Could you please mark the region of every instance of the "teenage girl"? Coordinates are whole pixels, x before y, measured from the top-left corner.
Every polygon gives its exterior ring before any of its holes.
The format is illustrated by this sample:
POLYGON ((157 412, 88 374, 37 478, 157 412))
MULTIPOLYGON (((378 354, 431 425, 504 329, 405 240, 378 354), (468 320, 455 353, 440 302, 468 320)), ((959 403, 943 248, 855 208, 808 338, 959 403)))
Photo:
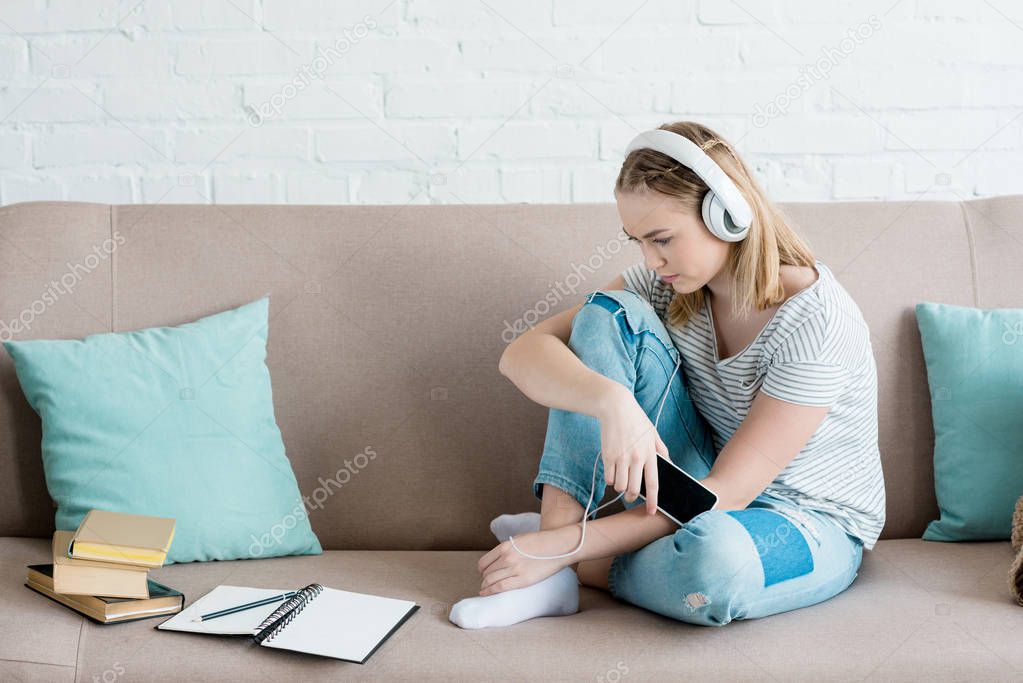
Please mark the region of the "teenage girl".
POLYGON ((640 134, 631 142, 613 190, 623 230, 638 247, 643 259, 572 308, 543 321, 511 343, 500 359, 499 369, 529 398, 551 408, 545 444, 533 488, 542 512, 500 516, 490 525, 501 543, 480 559, 481 591, 455 604, 448 618, 463 628, 504 626, 531 618, 576 613, 580 584, 609 591, 614 597, 682 621, 711 626, 815 605, 845 590, 856 578, 864 549, 872 550, 885 521, 885 493, 877 442, 877 380, 868 328, 856 303, 766 196, 734 148, 711 128, 683 120, 640 134), (666 457, 718 495, 718 505, 680 526, 657 510, 657 457, 666 457), (626 511, 589 520, 607 486, 622 494, 626 511), (637 498, 641 479, 646 482, 646 501, 637 498))

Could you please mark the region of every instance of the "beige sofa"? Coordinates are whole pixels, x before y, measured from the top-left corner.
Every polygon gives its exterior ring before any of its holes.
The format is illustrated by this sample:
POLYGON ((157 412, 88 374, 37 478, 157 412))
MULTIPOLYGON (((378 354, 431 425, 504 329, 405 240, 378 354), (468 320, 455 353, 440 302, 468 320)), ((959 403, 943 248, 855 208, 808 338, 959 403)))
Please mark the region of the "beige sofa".
POLYGON ((546 410, 522 397, 497 371, 498 354, 522 323, 574 303, 640 257, 637 248, 619 243, 620 226, 614 205, 292 206, 122 205, 34 201, 0 208, 0 321, 29 320, 19 338, 76 338, 92 333, 178 324, 270 294, 269 359, 278 419, 302 492, 320 501, 308 514, 326 552, 317 556, 179 565, 154 570, 153 576, 195 598, 221 583, 287 588, 312 583, 415 600, 422 609, 364 665, 253 647, 246 640, 155 631, 156 620, 101 627, 23 587, 26 564, 47 562, 53 515, 40 461, 40 422, 23 398, 9 356, 0 353, 0 680, 421 680, 538 679, 596 681, 679 679, 884 680, 1018 680, 1023 674, 1023 611, 1009 597, 1005 574, 1013 555, 1008 541, 948 544, 918 539, 935 514, 930 399, 913 305, 921 300, 982 307, 1023 307, 1023 196, 962 202, 815 203, 782 205, 864 311, 878 365, 880 438, 887 488, 887 525, 850 588, 835 598, 804 609, 714 628, 676 622, 584 587, 578 615, 538 619, 507 628, 464 631, 447 621, 452 603, 479 590, 476 560, 495 544, 487 524, 498 513, 540 509, 530 489, 543 440, 546 410), (72 291, 43 297, 68 272, 76 273, 72 291), (124 239, 110 256, 101 247, 111 236, 124 239), (352 459, 369 447, 378 455, 370 461, 352 459))

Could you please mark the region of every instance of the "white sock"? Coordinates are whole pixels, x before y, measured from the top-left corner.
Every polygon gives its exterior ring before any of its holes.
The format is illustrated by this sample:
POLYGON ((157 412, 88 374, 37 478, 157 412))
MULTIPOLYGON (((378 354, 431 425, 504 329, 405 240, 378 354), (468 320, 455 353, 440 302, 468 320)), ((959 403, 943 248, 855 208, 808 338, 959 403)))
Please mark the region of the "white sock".
POLYGON ((463 599, 453 606, 449 615, 449 620, 464 629, 472 629, 507 626, 537 617, 570 615, 578 612, 579 588, 577 576, 571 567, 566 567, 551 576, 532 585, 486 596, 480 596, 463 599))
POLYGON ((502 514, 491 521, 490 529, 499 542, 507 541, 510 536, 539 531, 541 517, 539 513, 533 512, 525 512, 516 514, 502 514))

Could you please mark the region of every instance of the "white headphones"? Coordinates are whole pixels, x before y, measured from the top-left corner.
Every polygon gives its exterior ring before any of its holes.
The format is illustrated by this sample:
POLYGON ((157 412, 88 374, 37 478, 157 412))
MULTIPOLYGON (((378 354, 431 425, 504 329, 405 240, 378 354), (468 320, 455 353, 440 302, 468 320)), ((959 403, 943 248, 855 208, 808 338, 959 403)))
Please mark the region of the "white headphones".
POLYGON ((684 136, 665 129, 652 129, 639 134, 626 146, 625 156, 638 149, 648 148, 669 156, 692 170, 708 185, 709 189, 702 203, 702 217, 709 230, 719 239, 729 242, 740 241, 747 236, 752 220, 752 210, 736 186, 723 170, 696 144, 684 136))

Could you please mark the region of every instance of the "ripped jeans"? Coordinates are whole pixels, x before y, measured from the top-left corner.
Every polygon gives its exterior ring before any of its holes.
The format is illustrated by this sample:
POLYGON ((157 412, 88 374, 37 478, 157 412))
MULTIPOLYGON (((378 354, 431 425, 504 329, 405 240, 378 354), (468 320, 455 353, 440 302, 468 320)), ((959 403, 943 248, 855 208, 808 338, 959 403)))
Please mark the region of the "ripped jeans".
MULTIPOLYGON (((684 622, 721 626, 735 619, 757 618, 812 605, 839 594, 855 580, 862 558, 862 541, 845 532, 832 517, 763 492, 744 510, 711 510, 701 513, 675 531, 639 549, 614 557, 608 577, 610 594, 632 604, 684 622)), ((569 347, 588 367, 630 388, 652 423, 679 355, 660 319, 648 302, 629 290, 592 293, 573 320, 569 347)), ((542 499, 543 484, 551 484, 573 496, 584 509, 590 499, 594 460, 598 460, 591 515, 605 494, 603 466, 598 455, 601 443, 599 420, 586 415, 551 408, 543 453, 533 487, 535 497, 542 499)), ((672 381, 657 428, 673 462, 698 480, 707 476, 716 457, 711 430, 690 399, 682 367, 672 381)), ((621 499, 627 509, 644 503, 638 498, 630 504, 621 499)))

